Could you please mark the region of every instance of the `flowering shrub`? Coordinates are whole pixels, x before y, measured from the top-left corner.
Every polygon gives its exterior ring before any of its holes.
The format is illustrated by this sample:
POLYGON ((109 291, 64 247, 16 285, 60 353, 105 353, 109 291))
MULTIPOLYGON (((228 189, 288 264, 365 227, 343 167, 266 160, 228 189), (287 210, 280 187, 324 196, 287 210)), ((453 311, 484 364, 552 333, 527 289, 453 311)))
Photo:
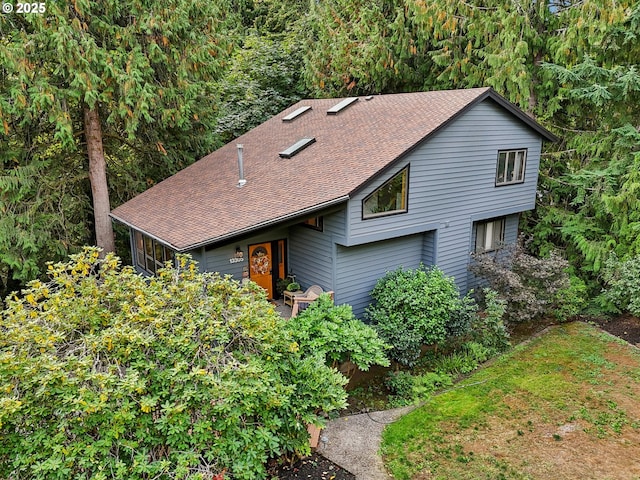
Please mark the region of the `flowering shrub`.
POLYGON ((243 286, 214 274, 200 274, 188 257, 179 257, 179 267, 160 270, 155 277, 143 278, 130 267, 119 268, 119 259, 111 254, 100 260, 97 249, 87 248, 67 262, 49 266, 49 282, 33 281, 20 297, 9 298, 0 320, 0 479, 171 479, 222 478, 226 471, 233 479, 265 479, 267 459, 288 452, 308 452, 307 423, 321 423, 315 412, 328 412, 345 406, 344 378, 315 356, 304 356, 286 330, 281 319, 256 285, 243 286))

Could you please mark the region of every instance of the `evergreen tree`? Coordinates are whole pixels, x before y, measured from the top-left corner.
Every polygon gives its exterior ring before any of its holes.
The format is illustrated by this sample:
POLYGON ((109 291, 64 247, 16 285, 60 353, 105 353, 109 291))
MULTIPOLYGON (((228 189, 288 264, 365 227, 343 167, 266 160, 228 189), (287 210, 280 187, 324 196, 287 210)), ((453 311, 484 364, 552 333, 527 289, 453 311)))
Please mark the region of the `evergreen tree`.
POLYGON ((313 10, 306 61, 306 82, 316 95, 353 94, 491 86, 563 138, 557 145, 547 145, 542 159, 539 203, 536 212, 528 216, 525 229, 535 234, 532 247, 542 254, 555 247, 566 253, 575 269, 591 279, 612 250, 623 258, 638 253, 640 209, 638 201, 640 117, 638 106, 640 7, 630 0, 568 0, 536 1, 473 0, 462 2, 411 0, 378 0, 374 2, 346 2, 342 0, 325 0, 313 10))
POLYGON ((218 77, 229 50, 229 25, 232 19, 226 0, 207 1, 171 0, 162 3, 133 0, 100 2, 52 0, 45 3, 46 12, 37 14, 10 13, 0 16, 0 121, 0 207, 4 212, 0 224, 0 267, 5 283, 11 278, 32 279, 44 255, 59 253, 79 244, 94 242, 106 251, 115 250, 110 218, 110 193, 116 193, 118 203, 189 163, 212 148, 216 103, 212 82, 218 77), (95 240, 82 231, 86 215, 93 220, 95 240), (86 177, 91 187, 91 202, 87 201, 86 177), (59 230, 71 233, 67 245, 59 230), (72 207, 73 199, 80 199, 80 206, 72 207))
POLYGON ((573 65, 545 64, 544 68, 560 87, 556 99, 557 105, 553 120, 565 140, 547 153, 541 177, 540 190, 543 195, 538 210, 528 221, 538 248, 542 251, 548 250, 551 244, 563 245, 572 264, 593 276, 598 273, 608 256, 612 253, 624 260, 640 254, 640 96, 640 6, 635 6, 622 21, 611 25, 602 41, 592 45, 581 61, 573 65))

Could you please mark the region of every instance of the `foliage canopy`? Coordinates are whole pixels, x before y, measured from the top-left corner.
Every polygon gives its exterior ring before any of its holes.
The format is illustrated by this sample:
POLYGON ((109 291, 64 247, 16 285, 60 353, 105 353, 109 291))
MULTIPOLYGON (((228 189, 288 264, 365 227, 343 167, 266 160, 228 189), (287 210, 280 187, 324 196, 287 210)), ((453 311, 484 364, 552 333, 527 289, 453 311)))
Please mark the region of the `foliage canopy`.
POLYGON ((336 410, 345 404, 344 377, 315 356, 303 355, 271 304, 265 301, 261 289, 252 284, 242 286, 218 275, 197 273, 195 264, 183 256, 177 268, 161 269, 155 277, 143 278, 130 267, 120 268, 118 258, 110 254, 99 260, 97 248, 87 248, 67 262, 50 265, 48 282, 33 281, 20 297, 10 298, 3 314, 0 341, 0 476, 4 478, 55 479, 115 478, 126 479, 210 478, 224 471, 239 479, 265 478, 266 459, 288 452, 308 452, 307 423, 322 423, 315 412, 336 410))
POLYGON ((84 244, 93 244, 105 230, 110 231, 109 196, 117 205, 213 149, 217 100, 213 82, 221 74, 231 41, 229 4, 225 0, 207 1, 171 0, 155 6, 139 0, 89 2, 48 0, 45 13, 0 15, 0 212, 0 290, 14 280, 27 281, 43 272, 46 260, 59 259, 84 244), (94 122, 87 122, 87 113, 91 113, 94 122))

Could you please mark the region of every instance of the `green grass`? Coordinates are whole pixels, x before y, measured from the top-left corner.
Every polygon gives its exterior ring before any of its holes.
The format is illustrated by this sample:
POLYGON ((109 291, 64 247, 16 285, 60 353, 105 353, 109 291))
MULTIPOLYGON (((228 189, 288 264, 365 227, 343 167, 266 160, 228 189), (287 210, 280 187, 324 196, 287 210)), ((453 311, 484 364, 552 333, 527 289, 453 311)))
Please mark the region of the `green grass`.
MULTIPOLYGON (((640 421, 638 371, 640 359, 637 349, 622 343, 586 324, 577 323, 558 327, 526 344, 519 346, 445 393, 432 398, 428 403, 388 427, 383 434, 382 452, 388 469, 399 480, 415 478, 444 479, 510 479, 583 478, 625 478, 624 474, 616 476, 614 467, 601 474, 586 467, 588 462, 577 458, 560 467, 556 464, 559 449, 578 447, 582 441, 591 448, 602 447, 604 457, 609 448, 628 445, 625 435, 639 435, 640 421)), ((636 459, 640 453, 637 449, 622 453, 636 459)))

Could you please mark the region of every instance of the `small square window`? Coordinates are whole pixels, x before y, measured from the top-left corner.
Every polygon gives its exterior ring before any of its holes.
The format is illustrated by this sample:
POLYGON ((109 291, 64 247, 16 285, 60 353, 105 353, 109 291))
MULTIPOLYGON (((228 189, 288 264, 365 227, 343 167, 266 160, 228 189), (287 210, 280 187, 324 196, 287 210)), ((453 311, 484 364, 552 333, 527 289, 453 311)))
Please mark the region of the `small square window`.
POLYGON ((504 244, 505 234, 505 217, 476 223, 475 253, 482 253, 495 250, 504 244))
POLYGON ((323 217, 321 216, 315 216, 317 217, 312 217, 307 219, 302 222, 302 225, 306 226, 319 231, 323 231, 323 217))
POLYGON ((496 186, 506 185, 520 183, 524 182, 524 178, 526 163, 527 149, 516 150, 500 151, 498 155, 496 178, 495 182, 496 186))

